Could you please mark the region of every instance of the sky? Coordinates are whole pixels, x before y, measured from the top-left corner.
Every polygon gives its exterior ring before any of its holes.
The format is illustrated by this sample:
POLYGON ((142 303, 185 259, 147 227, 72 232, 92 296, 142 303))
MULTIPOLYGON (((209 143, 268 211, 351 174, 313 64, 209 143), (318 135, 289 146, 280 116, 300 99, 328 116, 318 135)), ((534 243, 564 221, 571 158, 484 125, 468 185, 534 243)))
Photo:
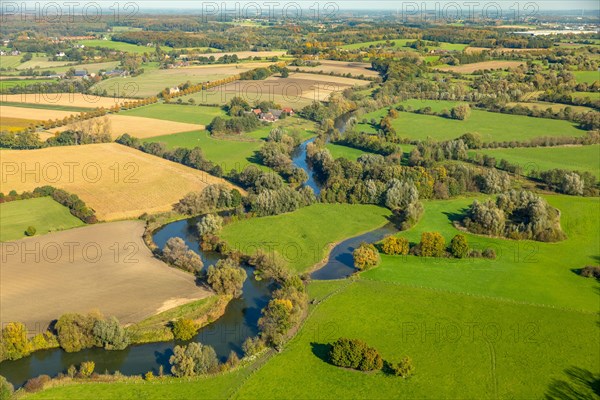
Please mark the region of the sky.
POLYGON ((296 0, 219 0, 212 1, 200 0, 174 0, 170 1, 158 0, 133 0, 139 5, 140 9, 201 9, 203 4, 210 3, 232 5, 236 3, 242 4, 254 3, 260 5, 272 3, 274 8, 280 7, 287 3, 298 3, 303 8, 307 8, 314 4, 319 4, 322 8, 328 3, 334 3, 341 9, 352 9, 373 10, 396 9, 401 8, 403 4, 411 3, 420 5, 425 2, 427 7, 434 7, 436 3, 443 5, 454 3, 468 7, 467 4, 472 3, 475 10, 490 3, 496 3, 507 9, 516 4, 523 8, 530 3, 534 3, 542 10, 559 10, 563 9, 572 10, 576 9, 599 10, 600 6, 600 0, 540 0, 536 1, 526 0, 496 0, 492 1, 478 0, 416 0, 412 1, 396 0, 296 0))

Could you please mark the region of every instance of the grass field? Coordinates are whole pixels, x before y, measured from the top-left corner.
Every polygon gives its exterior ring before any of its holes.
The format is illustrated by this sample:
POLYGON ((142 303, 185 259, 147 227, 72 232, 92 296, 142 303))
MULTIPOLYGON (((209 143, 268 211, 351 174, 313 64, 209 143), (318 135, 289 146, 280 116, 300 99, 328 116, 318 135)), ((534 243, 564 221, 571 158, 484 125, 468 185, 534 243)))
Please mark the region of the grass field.
POLYGON ((513 106, 518 105, 529 108, 529 109, 546 110, 549 108, 554 112, 558 112, 568 107, 574 112, 579 113, 586 113, 594 110, 590 107, 580 106, 567 105, 559 103, 554 103, 539 101, 533 101, 531 102, 513 102, 507 103, 507 106, 513 106))
POLYGON ((47 148, 36 150, 0 150, 0 155, 5 173, 2 184, 3 191, 8 192, 13 189, 20 192, 44 185, 50 185, 61 188, 80 196, 96 213, 100 220, 112 220, 138 217, 145 212, 152 213, 171 210, 172 205, 190 191, 199 191, 209 184, 222 183, 232 186, 222 179, 214 177, 205 172, 193 169, 114 143, 47 148), (24 170, 37 172, 26 174, 24 170))
POLYGON ((595 81, 599 81, 600 79, 600 72, 598 71, 571 71, 575 77, 578 82, 583 83, 593 84, 595 81))
POLYGON ((13 68, 17 67, 21 62, 22 56, 3 55, 5 56, 0 56, 0 68, 10 69, 13 68))
POLYGON ((68 209, 56 202, 50 197, 39 198, 15 201, 0 204, 0 242, 18 239, 25 237, 24 231, 30 226, 36 227, 36 235, 41 235, 53 231, 67 229, 78 226, 83 225, 82 221, 72 215, 68 209))
MULTIPOLYGON (((464 121, 450 119, 438 116, 426 115, 404 112, 399 113, 399 117, 391 122, 399 136, 423 140, 430 137, 436 140, 447 140, 456 138, 467 132, 478 132, 485 142, 498 141, 525 140, 543 136, 584 136, 585 131, 578 129, 575 124, 567 121, 538 118, 489 112, 478 110, 473 110, 470 117, 464 121)), ((377 122, 388 113, 386 108, 362 116, 360 120, 366 118, 369 122, 373 117, 377 122)), ((424 101, 414 100, 422 105, 418 109, 429 105, 433 109, 441 107, 434 101, 424 101)), ((358 124, 356 129, 374 133, 375 129, 371 125, 358 124)), ((445 102, 443 108, 448 108, 445 102)))
POLYGON ((364 151, 350 147, 342 145, 332 143, 328 143, 325 147, 329 150, 334 159, 341 158, 349 159, 350 160, 354 160, 358 159, 361 155, 365 153, 364 151))
POLYGON ((192 275, 168 266, 155 258, 143 241, 144 223, 140 221, 122 221, 113 223, 93 225, 3 244, 6 250, 5 259, 3 263, 0 296, 2 307, 1 323, 20 321, 33 328, 42 329, 52 320, 67 312, 86 312, 97 308, 106 315, 116 315, 122 323, 137 322, 170 308, 209 296, 210 292, 196 285, 192 275), (45 250, 38 254, 37 262, 33 262, 35 254, 29 256, 29 262, 24 264, 22 260, 23 252, 18 250, 36 246, 45 250), (68 243, 73 243, 72 250, 68 250, 68 243), (84 250, 93 246, 93 250, 84 250))
POLYGON ((208 125, 217 116, 226 117, 226 113, 221 108, 217 107, 182 105, 158 103, 147 106, 121 112, 122 115, 134 116, 159 119, 194 124, 208 125))
MULTIPOLYGON (((229 138, 215 138, 207 131, 192 131, 150 138, 144 141, 165 143, 168 148, 182 147, 189 148, 200 147, 207 159, 220 165, 224 172, 233 169, 242 170, 249 165, 255 165, 262 169, 268 169, 259 163, 256 153, 262 146, 263 139, 267 137, 271 129, 275 127, 282 127, 289 132, 297 131, 302 139, 306 139, 315 134, 316 129, 314 123, 297 117, 282 120, 251 132, 229 138)), ((187 110, 188 106, 173 106, 177 107, 183 107, 187 110)), ((192 110, 199 107, 189 107, 192 110)))
MULTIPOLYGON (((82 40, 76 43, 82 44, 87 47, 91 47, 93 48, 97 47, 104 48, 112 50, 126 52, 136 54, 141 54, 146 53, 150 54, 155 53, 155 46, 149 47, 136 45, 123 42, 119 42, 108 40, 94 39, 89 40, 82 40)), ((163 47, 164 50, 168 51, 169 47, 163 47)))
POLYGON ((482 150, 479 152, 495 157, 498 162, 503 159, 523 167, 525 173, 529 173, 535 171, 542 171, 557 168, 590 172, 600 179, 600 145, 592 145, 588 146, 549 147, 531 148, 495 149, 482 150))
POLYGON ((93 90, 101 94, 105 89, 109 96, 116 95, 122 97, 144 97, 156 95, 166 88, 170 88, 189 81, 193 83, 200 83, 210 81, 214 81, 238 74, 256 68, 269 66, 272 63, 258 62, 217 65, 196 66, 168 69, 160 69, 155 65, 143 65, 145 72, 139 76, 131 77, 118 77, 105 80, 93 86, 93 90))
POLYGON ((329 245, 350 237, 372 230, 385 224, 390 214, 389 210, 377 206, 337 204, 317 204, 297 210, 294 212, 282 215, 244 220, 225 226, 220 235, 230 246, 247 254, 253 254, 257 248, 262 248, 267 251, 276 250, 287 259, 291 268, 297 272, 304 272, 324 258, 329 245))
POLYGON ((57 79, 17 79, 11 80, 5 79, 0 81, 0 91, 6 91, 15 87, 25 87, 38 84, 57 82, 57 79))
MULTIPOLYGON (((249 366, 224 375, 190 380, 167 380, 161 385, 152 382, 92 383, 53 388, 30 397, 34 399, 116 397, 126 399, 138 398, 159 399, 163 396, 184 397, 196 389, 213 398, 332 398, 431 398, 431 384, 437 382, 435 398, 455 399, 460 398, 594 398, 586 374, 600 372, 600 346, 597 337, 598 294, 596 281, 575 275, 570 269, 598 262, 600 232, 598 220, 588 218, 600 204, 599 199, 549 195, 548 201, 562 211, 562 226, 568 237, 564 242, 552 244, 520 242, 467 235, 472 247, 493 245, 502 250, 497 260, 424 259, 415 257, 383 256, 381 265, 351 280, 314 281, 309 284, 309 297, 315 300, 308 318, 298 335, 278 354, 255 372, 249 366), (395 363, 408 354, 413 359, 416 374, 407 381, 381 373, 363 373, 335 367, 325 361, 326 345, 340 337, 359 338, 377 348, 385 360, 395 363), (561 254, 572 255, 566 265, 561 254)), ((471 202, 472 198, 426 202, 424 218, 412 229, 401 234, 414 242, 422 231, 439 230, 448 240, 457 232, 449 218, 471 202)), ((279 222, 265 230, 249 229, 243 243, 265 239, 273 247, 286 239, 277 234, 279 222)), ((292 223, 296 213, 274 217, 289 220, 281 232, 299 228, 292 223)), ((325 227, 332 226, 320 215, 310 220, 320 219, 325 227)), ((321 207, 341 207, 337 205, 317 205, 300 211, 321 207)), ((356 218, 349 216, 342 225, 347 226, 356 218)), ((322 235, 315 228, 309 234, 322 235)))
MULTIPOLYGON (((392 46, 386 46, 386 40, 363 42, 340 46, 341 49, 352 50, 367 48, 371 46, 376 47, 384 47, 392 50, 405 51, 417 51, 411 47, 407 47, 407 43, 416 41, 418 39, 394 39, 388 41, 395 44, 392 46)), ((439 46, 425 46, 430 50, 436 50, 461 51, 468 46, 465 44, 455 44, 443 42, 439 42, 439 46)))
POLYGON ((18 70, 33 69, 41 69, 46 68, 50 69, 58 67, 67 66, 65 65, 77 64, 74 62, 66 60, 60 61, 51 61, 45 56, 34 56, 32 59, 21 64, 17 68, 18 70))

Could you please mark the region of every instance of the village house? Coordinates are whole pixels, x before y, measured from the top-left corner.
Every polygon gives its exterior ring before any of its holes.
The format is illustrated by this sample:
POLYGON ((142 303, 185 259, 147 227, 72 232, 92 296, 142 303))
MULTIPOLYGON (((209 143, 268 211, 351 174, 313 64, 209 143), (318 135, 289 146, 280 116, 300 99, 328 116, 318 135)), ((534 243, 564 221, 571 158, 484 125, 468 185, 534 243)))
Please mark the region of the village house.
POLYGON ((180 92, 180 91, 179 87, 171 87, 173 88, 169 88, 169 93, 170 95, 175 94, 180 92))
POLYGON ((61 52, 56 53, 55 56, 56 57, 64 57, 65 55, 65 53, 61 51, 61 52))

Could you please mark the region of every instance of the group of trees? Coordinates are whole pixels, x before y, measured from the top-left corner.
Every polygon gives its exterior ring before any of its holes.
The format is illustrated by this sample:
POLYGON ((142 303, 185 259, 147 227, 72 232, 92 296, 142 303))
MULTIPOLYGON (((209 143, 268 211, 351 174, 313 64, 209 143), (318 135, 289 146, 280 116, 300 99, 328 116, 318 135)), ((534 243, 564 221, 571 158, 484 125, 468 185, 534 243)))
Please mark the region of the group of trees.
POLYGON ((234 297, 241 297, 243 284, 247 277, 246 271, 240 266, 239 262, 231 258, 220 259, 215 265, 208 266, 207 277, 207 281, 214 291, 219 294, 230 295, 234 297))
POLYGON ((328 356, 329 360, 333 365, 344 368, 350 368, 365 372, 370 371, 381 370, 385 365, 390 374, 404 378, 410 377, 414 372, 414 366, 410 357, 404 357, 400 362, 396 363, 385 362, 376 348, 371 347, 365 342, 359 339, 340 338, 331 344, 328 356))
POLYGON ((560 212, 551 206, 541 197, 531 192, 512 190, 498 196, 495 201, 489 200, 482 202, 476 200, 471 204, 465 217, 463 223, 467 229, 475 233, 508 237, 514 239, 527 239, 548 242, 555 242, 566 238, 560 227, 560 212))
POLYGON ((198 342, 194 342, 183 346, 178 345, 174 347, 172 356, 170 357, 169 362, 171 365, 171 373, 178 377, 188 377, 217 372, 219 369, 219 362, 214 349, 210 346, 198 342))
POLYGON ((539 179, 551 189, 558 192, 573 195, 583 195, 590 196, 597 195, 598 191, 597 179, 594 175, 588 172, 573 171, 569 171, 561 169, 551 169, 553 170, 542 171, 538 173, 532 173, 532 177, 539 179))
MULTIPOLYGON (((242 197, 240 193, 237 189, 231 189, 225 185, 221 184, 214 184, 206 186, 201 192, 191 192, 187 194, 173 206, 174 211, 183 214, 192 216, 212 212, 218 210, 236 208, 242 204, 242 197)), ((210 222, 212 227, 214 221, 210 222)))
POLYGON ((452 257, 461 259, 469 257, 473 258, 482 257, 492 259, 496 259, 496 254, 494 250, 490 248, 481 251, 470 248, 466 237, 461 234, 456 234, 452 239, 449 246, 447 246, 445 239, 439 232, 422 232, 420 243, 411 246, 407 239, 402 237, 390 236, 383 240, 380 246, 381 251, 385 254, 390 255, 405 255, 409 254, 417 256, 428 257, 452 257))
POLYGON ((107 319, 99 313, 94 312, 87 314, 69 313, 64 315, 59 318, 54 327, 60 347, 69 352, 76 352, 86 348, 97 347, 101 347, 108 350, 121 350, 127 347, 130 342, 130 337, 125 328, 121 326, 116 318, 112 317, 107 319))
POLYGON ((255 115, 247 115, 245 114, 240 116, 235 116, 227 120, 219 116, 215 117, 207 127, 207 129, 211 134, 215 135, 236 134, 240 134, 244 132, 249 132, 258 128, 263 124, 255 115))
POLYGON ((300 143, 299 135, 294 133, 289 134, 284 130, 280 128, 274 128, 271 131, 267 140, 263 145, 259 152, 262 163, 280 174, 292 184, 296 186, 300 185, 308 179, 306 172, 301 168, 294 166, 291 157, 294 150, 300 143))
POLYGON ((173 237, 168 239, 162 251, 162 259, 168 264, 185 271, 199 275, 203 267, 203 262, 199 255, 188 247, 184 240, 178 237, 173 237))

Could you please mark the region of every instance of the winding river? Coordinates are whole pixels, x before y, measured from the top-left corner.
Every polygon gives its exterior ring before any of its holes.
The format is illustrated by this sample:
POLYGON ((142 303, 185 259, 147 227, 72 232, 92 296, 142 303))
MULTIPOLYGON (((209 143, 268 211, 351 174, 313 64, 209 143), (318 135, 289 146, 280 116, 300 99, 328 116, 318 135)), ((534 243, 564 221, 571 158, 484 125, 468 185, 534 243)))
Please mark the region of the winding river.
MULTIPOLYGON (((119 371, 126 375, 140 375, 152 370, 156 374, 162 365, 166 374, 169 370, 169 358, 175 345, 185 343, 172 341, 134 345, 122 351, 109 351, 98 348, 88 349, 74 353, 67 353, 60 349, 39 351, 19 360, 0 362, 0 375, 4 376, 17 387, 23 385, 27 379, 43 374, 53 376, 66 371, 70 365, 79 365, 82 361, 93 360, 96 365, 95 369, 98 373, 119 371)), ((229 303, 222 317, 201 329, 191 341, 198 341, 214 347, 219 358, 224 361, 232 350, 241 356, 242 352, 241 346, 246 338, 254 336, 259 332, 257 325, 261 310, 269 301, 271 290, 269 283, 253 279, 253 270, 249 267, 245 267, 248 275, 243 287, 243 295, 229 303)), ((331 250, 329 259, 322 268, 312 273, 311 278, 319 280, 341 279, 350 275, 354 272, 352 252, 361 242, 375 242, 397 231, 391 224, 378 229, 341 242, 331 250)), ((170 237, 181 237, 191 249, 199 253, 206 267, 213 264, 220 258, 217 253, 202 251, 199 247, 196 229, 197 218, 172 222, 155 232, 152 239, 161 249, 170 237)), ((319 187, 306 160, 306 147, 314 138, 302 143, 294 158, 294 163, 304 169, 310 177, 307 183, 318 195, 319 187)), ((350 117, 346 116, 342 123, 344 127, 350 117)))

